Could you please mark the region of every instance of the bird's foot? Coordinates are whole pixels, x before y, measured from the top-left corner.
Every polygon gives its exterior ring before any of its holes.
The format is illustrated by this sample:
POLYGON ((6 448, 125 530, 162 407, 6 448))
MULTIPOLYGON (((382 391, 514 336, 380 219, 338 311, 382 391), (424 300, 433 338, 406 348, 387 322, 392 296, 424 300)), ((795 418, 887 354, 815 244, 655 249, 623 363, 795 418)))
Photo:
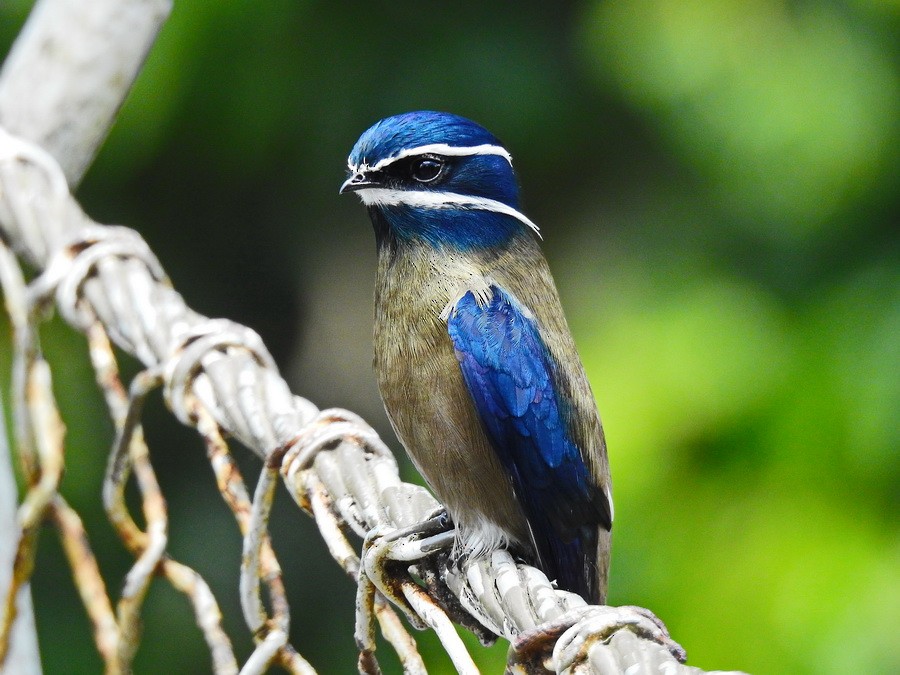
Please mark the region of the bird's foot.
POLYGON ((357 592, 356 639, 360 652, 360 672, 377 673, 375 653, 374 618, 380 607, 385 607, 385 598, 402 611, 416 629, 433 629, 459 672, 473 673, 477 670, 447 613, 448 608, 440 594, 434 595, 436 569, 444 566, 456 535, 448 517, 442 512, 435 512, 433 516, 421 523, 405 528, 389 530, 378 528, 370 532, 364 541, 357 592))
POLYGON ((390 530, 375 527, 365 538, 362 553, 362 571, 366 578, 382 595, 404 611, 411 623, 419 629, 426 628, 421 617, 409 602, 408 595, 411 590, 410 585, 420 588, 409 574, 409 567, 439 552, 448 550, 454 544, 455 530, 445 510, 441 509, 425 521, 408 527, 390 530))
POLYGON ((547 622, 519 635, 511 644, 508 659, 508 669, 514 671, 516 666, 543 662, 553 662, 560 672, 579 672, 578 664, 590 663, 591 653, 596 645, 608 643, 616 633, 623 629, 627 629, 639 637, 647 639, 662 646, 678 663, 686 662, 686 651, 671 638, 665 624, 649 610, 634 606, 586 606, 571 610, 552 621, 547 622))

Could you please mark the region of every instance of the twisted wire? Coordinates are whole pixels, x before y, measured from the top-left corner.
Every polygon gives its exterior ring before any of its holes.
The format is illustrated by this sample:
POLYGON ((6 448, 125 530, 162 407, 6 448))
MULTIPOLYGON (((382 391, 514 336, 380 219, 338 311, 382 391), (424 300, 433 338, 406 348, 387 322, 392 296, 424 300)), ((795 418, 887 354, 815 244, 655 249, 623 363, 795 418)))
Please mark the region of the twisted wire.
MULTIPOLYGON (((0 129, 0 231, 16 250, 45 271, 32 286, 37 297, 53 297, 62 316, 82 332, 101 324, 115 343, 141 361, 161 381, 167 405, 181 422, 198 428, 207 439, 224 432, 237 438, 264 461, 263 477, 250 508, 250 522, 245 539, 244 565, 252 574, 241 580, 248 594, 245 606, 250 626, 268 625, 271 629, 245 668, 258 673, 281 649, 283 665, 296 655, 286 643, 286 615, 275 622, 256 599, 259 575, 265 572, 266 521, 273 477, 277 471, 296 502, 315 519, 331 554, 351 577, 360 573, 360 560, 344 536, 345 527, 363 537, 377 528, 396 530, 428 519, 439 505, 424 488, 401 482, 393 455, 371 427, 354 413, 338 409, 320 410, 308 400, 292 394, 258 335, 248 328, 224 319, 210 319, 191 310, 172 286, 151 250, 133 229, 93 224, 70 195, 60 168, 48 153, 0 129)), ((559 672, 623 672, 637 661, 615 648, 618 633, 610 629, 631 620, 617 608, 588 607, 578 596, 554 589, 543 573, 516 560, 501 550, 486 559, 465 561, 459 568, 443 563, 432 578, 432 595, 448 594, 417 605, 420 618, 437 629, 447 650, 459 649, 433 612, 449 612, 454 620, 471 622, 470 614, 487 630, 512 641, 510 667, 537 672, 544 664, 559 672)), ((627 642, 632 653, 666 666, 672 673, 689 672, 672 655, 683 655, 662 627, 655 632, 642 623, 639 640, 627 642)), ((374 614, 410 673, 425 669, 410 640, 383 599, 375 598, 374 614)), ((453 661, 463 671, 464 656, 453 661)), ((227 461, 211 453, 213 463, 227 461)))

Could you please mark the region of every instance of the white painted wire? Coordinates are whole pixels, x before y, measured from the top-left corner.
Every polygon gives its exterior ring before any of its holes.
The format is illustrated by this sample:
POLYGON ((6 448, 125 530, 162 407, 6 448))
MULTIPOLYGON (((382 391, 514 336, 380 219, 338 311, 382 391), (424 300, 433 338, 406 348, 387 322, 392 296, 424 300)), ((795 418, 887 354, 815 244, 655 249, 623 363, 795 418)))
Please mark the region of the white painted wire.
MULTIPOLYGON (((423 488, 400 481, 394 456, 367 423, 347 410, 320 410, 308 400, 292 394, 259 337, 248 328, 223 319, 210 319, 191 310, 170 284, 158 261, 137 233, 127 228, 102 226, 88 220, 70 194, 60 168, 48 153, 0 129, 0 229, 19 252, 46 268, 36 288, 53 293, 60 313, 78 329, 99 320, 119 346, 161 372, 166 400, 175 415, 185 424, 196 425, 198 404, 208 411, 220 428, 252 449, 262 460, 279 468, 287 488, 300 505, 309 504, 310 471, 324 488, 329 509, 358 534, 364 535, 374 528, 401 528, 427 519, 438 505, 423 488)), ((440 569, 439 581, 483 627, 514 642, 524 661, 549 658, 557 670, 573 672, 645 672, 631 669, 638 657, 672 672, 697 672, 678 664, 672 654, 679 651, 662 629, 625 608, 590 608, 577 596, 554 589, 542 572, 514 561, 506 552, 499 552, 485 560, 464 562, 461 569, 440 569), (630 624, 642 639, 627 641, 628 654, 616 649, 615 628, 630 624)))

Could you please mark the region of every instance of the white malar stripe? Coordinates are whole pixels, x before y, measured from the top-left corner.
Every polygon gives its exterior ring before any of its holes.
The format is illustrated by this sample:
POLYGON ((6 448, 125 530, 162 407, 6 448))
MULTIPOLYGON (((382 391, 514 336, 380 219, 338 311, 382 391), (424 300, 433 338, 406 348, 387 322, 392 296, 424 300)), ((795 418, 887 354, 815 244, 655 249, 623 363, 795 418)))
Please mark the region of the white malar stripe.
POLYGON ((492 211, 513 217, 529 227, 540 237, 540 231, 537 225, 519 211, 499 201, 487 198, 461 195, 455 193, 435 191, 419 191, 397 190, 381 188, 358 189, 357 193, 366 206, 393 206, 402 205, 419 208, 434 209, 455 209, 492 211))
POLYGON ((431 144, 405 149, 390 157, 381 160, 371 166, 365 163, 357 166, 352 164, 348 157, 348 168, 354 172, 377 171, 392 163, 407 157, 426 154, 431 154, 447 156, 497 155, 503 157, 512 167, 512 159, 510 153, 503 147, 491 144, 463 147, 444 144, 431 144))

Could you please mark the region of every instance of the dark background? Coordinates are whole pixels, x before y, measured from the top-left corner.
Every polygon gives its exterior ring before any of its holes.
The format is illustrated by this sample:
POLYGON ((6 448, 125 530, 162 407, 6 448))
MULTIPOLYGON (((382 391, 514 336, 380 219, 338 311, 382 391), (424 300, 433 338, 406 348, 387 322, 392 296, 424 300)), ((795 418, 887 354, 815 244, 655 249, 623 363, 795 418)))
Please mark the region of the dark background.
MULTIPOLYGON (((538 223, 608 434, 617 505, 610 603, 646 605, 661 616, 697 666, 767 673, 884 673, 900 671, 900 552, 898 548, 900 268, 898 264, 898 7, 884 1, 646 0, 587 2, 346 3, 238 0, 178 3, 78 197, 94 220, 131 225, 145 236, 192 308, 248 324, 262 335, 295 391, 321 406, 344 406, 363 414, 402 455, 380 407, 371 367, 372 232, 358 199, 337 196, 349 150, 360 133, 382 116, 415 109, 442 109, 474 118, 499 136, 515 157, 528 216, 538 223)), ((229 633, 243 657, 250 649, 236 597, 241 540, 217 491, 199 439, 169 416, 157 395, 146 415, 152 457, 169 501, 172 555, 202 571, 220 600, 229 633)), ((83 338, 56 319, 42 333, 68 431, 65 495, 84 517, 112 593, 117 594, 130 561, 100 510, 100 486, 112 432, 87 364, 83 338)), ((273 537, 291 595, 293 644, 323 673, 354 671, 353 588, 329 558, 312 525, 282 491, 277 500, 273 537)), ((44 532, 33 583, 42 656, 47 673, 96 673, 102 668, 54 533, 44 532)), ((208 672, 209 658, 186 600, 156 581, 147 602, 135 673, 208 672)), ((10 45, 31 4, 23 0, 0 5, 0 54, 10 45)), ((506 646, 474 653, 486 672, 501 672, 506 646)), ((434 673, 451 670, 431 635, 420 636, 434 673)), ((239 447, 237 456, 253 478, 260 464, 239 447)), ((4 325, 0 364, 8 374, 8 331, 4 325)), ((380 650, 387 668, 397 668, 387 649, 380 650)))

